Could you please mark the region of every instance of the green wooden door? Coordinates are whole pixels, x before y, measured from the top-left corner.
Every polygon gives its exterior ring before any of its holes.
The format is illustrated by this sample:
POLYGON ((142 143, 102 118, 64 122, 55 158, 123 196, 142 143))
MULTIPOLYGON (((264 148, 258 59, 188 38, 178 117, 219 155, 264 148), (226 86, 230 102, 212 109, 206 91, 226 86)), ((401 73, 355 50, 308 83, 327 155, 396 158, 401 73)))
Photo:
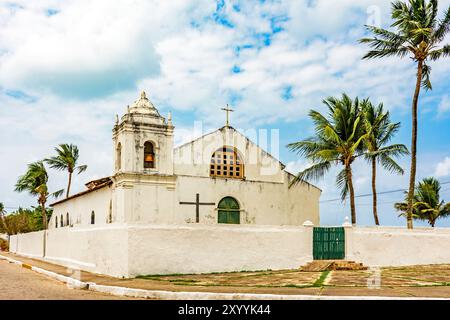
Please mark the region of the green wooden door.
POLYGON ((235 224, 240 224, 240 208, 238 203, 234 198, 230 197, 225 197, 219 202, 218 209, 218 223, 235 224))
POLYGON ((313 256, 314 260, 342 259, 346 258, 345 257, 345 233, 343 227, 314 227, 313 234, 313 256))

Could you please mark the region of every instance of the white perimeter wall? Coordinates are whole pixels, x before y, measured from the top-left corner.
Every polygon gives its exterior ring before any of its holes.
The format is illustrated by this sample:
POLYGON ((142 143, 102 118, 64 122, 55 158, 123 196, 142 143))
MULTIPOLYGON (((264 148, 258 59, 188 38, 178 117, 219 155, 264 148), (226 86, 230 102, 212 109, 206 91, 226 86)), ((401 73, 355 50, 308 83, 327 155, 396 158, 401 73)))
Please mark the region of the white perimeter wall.
MULTIPOLYGON (((104 228, 65 228, 49 230, 46 231, 46 253, 44 260, 66 266, 73 269, 79 269, 97 273, 120 277, 128 275, 128 244, 127 229, 122 226, 111 226, 104 228)), ((15 235, 10 237, 11 240, 10 251, 16 253, 36 258, 43 258, 43 239, 44 231, 31 233, 15 235)))
MULTIPOLYGON (((312 259, 312 227, 289 227, 249 226, 235 225, 231 226, 179 225, 136 225, 132 226, 112 225, 105 228, 66 228, 47 230, 47 243, 45 260, 74 268, 119 277, 130 277, 139 275, 181 273, 201 273, 225 271, 258 270, 297 268, 312 259)), ((32 233, 11 236, 11 252, 34 257, 42 257, 42 231, 39 239, 32 233)))
POLYGON ((10 236, 10 249, 9 247, 10 252, 17 252, 30 257, 36 257, 38 258, 43 256, 44 248, 44 231, 39 231, 35 232, 32 232, 24 234, 20 234, 12 236, 10 236))
MULTIPOLYGON (((126 225, 112 224, 105 227, 64 228, 47 231, 46 260, 74 268, 119 277, 131 277, 139 275, 183 273, 202 273, 226 271, 256 270, 297 268, 312 260, 312 227, 296 226, 215 225, 126 225)), ((450 229, 442 228, 419 228, 412 230, 402 228, 380 227, 346 227, 346 259, 361 262, 368 266, 399 266, 406 265, 450 263, 450 229)), ((42 257, 44 231, 10 236, 10 251, 33 257, 42 257)))
POLYGON ((130 227, 129 232, 129 271, 131 276, 153 274, 200 273, 229 271, 280 269, 297 268, 312 260, 312 227, 294 227, 244 226, 240 225, 226 226, 182 225, 180 226, 156 226, 130 227))
POLYGON ((350 227, 346 229, 346 241, 347 259, 361 262, 368 266, 395 266, 425 264, 433 264, 450 263, 450 228, 417 228, 410 230, 405 228, 391 227, 350 227))

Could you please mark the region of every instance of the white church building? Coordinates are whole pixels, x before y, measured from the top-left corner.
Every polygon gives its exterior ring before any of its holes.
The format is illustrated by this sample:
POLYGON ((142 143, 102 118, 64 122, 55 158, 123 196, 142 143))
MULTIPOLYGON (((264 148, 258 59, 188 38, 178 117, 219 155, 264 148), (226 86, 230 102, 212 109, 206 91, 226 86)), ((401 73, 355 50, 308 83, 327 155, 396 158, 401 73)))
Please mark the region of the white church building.
POLYGON ((53 211, 48 230, 11 237, 11 251, 78 269, 119 277, 129 277, 152 274, 187 273, 296 268, 312 259, 312 224, 319 225, 319 198, 322 190, 305 182, 290 186, 293 175, 287 172, 283 164, 228 124, 221 128, 174 149, 174 128, 170 114, 164 119, 142 91, 140 98, 131 105, 121 119, 117 117, 113 130, 114 171, 111 176, 88 182, 86 190, 51 204, 53 211))
POLYGON ((84 225, 104 226, 112 223, 139 224, 203 224, 300 225, 307 220, 319 225, 319 205, 320 189, 306 182, 289 187, 293 176, 284 169, 284 165, 229 125, 175 148, 173 141, 174 128, 170 114, 167 119, 162 116, 142 91, 141 96, 116 123, 113 130, 114 159, 115 167, 112 176, 86 183, 87 190, 52 204, 54 211, 48 228, 84 225))

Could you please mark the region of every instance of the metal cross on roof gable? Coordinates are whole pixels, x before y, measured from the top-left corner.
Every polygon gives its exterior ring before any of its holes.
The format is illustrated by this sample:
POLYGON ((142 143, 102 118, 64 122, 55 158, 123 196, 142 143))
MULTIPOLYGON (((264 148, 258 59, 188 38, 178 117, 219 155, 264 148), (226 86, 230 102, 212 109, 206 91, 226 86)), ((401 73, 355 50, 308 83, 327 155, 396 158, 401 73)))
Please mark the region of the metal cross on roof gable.
POLYGON ((226 111, 226 127, 229 127, 229 112, 234 112, 234 110, 228 107, 230 106, 227 104, 226 108, 221 108, 221 110, 226 111))

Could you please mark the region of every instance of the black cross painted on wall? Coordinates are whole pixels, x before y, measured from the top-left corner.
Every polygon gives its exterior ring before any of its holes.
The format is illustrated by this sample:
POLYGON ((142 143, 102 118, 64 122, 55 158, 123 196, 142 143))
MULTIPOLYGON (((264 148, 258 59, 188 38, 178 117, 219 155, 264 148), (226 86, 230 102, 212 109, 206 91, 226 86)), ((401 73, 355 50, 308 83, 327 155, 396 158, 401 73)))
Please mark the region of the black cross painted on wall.
POLYGON ((196 201, 194 202, 179 202, 179 204, 194 205, 196 206, 196 223, 199 223, 199 217, 200 205, 214 205, 215 207, 215 203, 204 202, 200 202, 200 197, 198 192, 196 195, 196 201))

